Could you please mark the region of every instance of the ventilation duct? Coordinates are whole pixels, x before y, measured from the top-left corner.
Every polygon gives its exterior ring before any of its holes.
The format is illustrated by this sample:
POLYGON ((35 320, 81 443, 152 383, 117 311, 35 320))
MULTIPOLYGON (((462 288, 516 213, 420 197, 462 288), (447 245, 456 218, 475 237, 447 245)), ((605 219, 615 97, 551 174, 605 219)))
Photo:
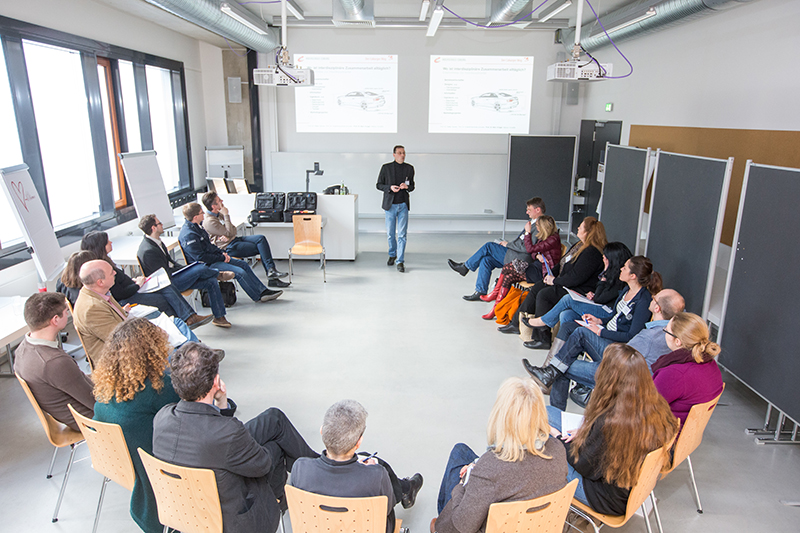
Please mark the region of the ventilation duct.
MULTIPOLYGON (((651 0, 641 0, 599 18, 606 29, 611 29, 643 15, 651 7, 655 7, 656 15, 611 33, 612 40, 617 43, 636 37, 650 33, 741 4, 752 0, 668 0, 661 2, 655 2, 651 0)), ((596 22, 582 27, 581 34, 590 36, 581 38, 581 44, 585 50, 590 52, 610 44, 608 38, 596 22), (591 35, 587 30, 592 27, 591 35)), ((570 29, 561 33, 561 42, 571 50, 574 42, 575 30, 570 29)))
POLYGON ((507 24, 513 22, 522 11, 527 8, 526 14, 530 10, 531 0, 492 0, 491 13, 488 25, 491 26, 507 24))
POLYGON ((265 27, 267 35, 261 35, 225 14, 221 10, 219 0, 145 0, 146 2, 229 40, 259 52, 270 52, 280 45, 276 30, 266 27, 266 23, 262 21, 245 9, 241 8, 233 1, 228 2, 239 15, 257 25, 265 27))
POLYGON ((332 0, 333 13, 332 14, 332 21, 335 27, 359 27, 372 28, 376 26, 374 14, 374 0, 332 0))

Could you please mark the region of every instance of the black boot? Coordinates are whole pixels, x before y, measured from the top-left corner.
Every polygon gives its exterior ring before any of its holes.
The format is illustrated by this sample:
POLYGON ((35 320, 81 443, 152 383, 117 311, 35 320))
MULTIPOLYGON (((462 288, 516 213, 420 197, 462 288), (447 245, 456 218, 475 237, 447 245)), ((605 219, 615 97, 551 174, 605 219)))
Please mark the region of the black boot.
POLYGON ((551 342, 552 336, 551 330, 548 326, 532 327, 532 335, 531 346, 525 346, 534 349, 550 349, 552 341, 551 342))
POLYGON ((593 389, 590 388, 583 385, 578 384, 573 387, 569 394, 570 399, 572 399, 579 407, 585 408, 589 401, 593 389))
POLYGON ((547 389, 547 394, 555 380, 563 374, 551 364, 545 367, 537 367, 530 364, 527 359, 523 359, 523 364, 526 370, 537 383, 543 391, 547 389))

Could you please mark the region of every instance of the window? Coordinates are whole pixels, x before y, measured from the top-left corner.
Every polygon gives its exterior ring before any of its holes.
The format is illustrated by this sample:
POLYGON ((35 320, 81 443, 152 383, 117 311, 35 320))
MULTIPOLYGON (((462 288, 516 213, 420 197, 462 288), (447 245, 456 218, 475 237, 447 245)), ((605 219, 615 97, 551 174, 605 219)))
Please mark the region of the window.
POLYGON ((170 70, 148 65, 146 69, 147 87, 153 142, 153 148, 157 153, 157 160, 167 192, 177 190, 180 185, 180 173, 178 163, 177 140, 175 122, 173 99, 172 74, 170 70))
MULTIPOLYGON (((4 55, 0 52, 0 148, 0 168, 6 168, 24 163, 20 144, 12 98, 4 55)), ((0 186, 0 246, 6 247, 21 241, 23 236, 15 217, 8 199, 0 186)))
POLYGON ((97 65, 101 102, 103 112, 104 126, 108 151, 109 171, 112 178, 112 186, 115 208, 121 208, 127 206, 127 198, 124 183, 124 173, 117 154, 121 153, 118 123, 116 109, 116 100, 113 89, 111 66, 111 61, 105 58, 97 58, 97 65))
POLYGON ((90 218, 100 212, 100 203, 97 171, 88 111, 86 90, 80 52, 30 41, 23 41, 23 46, 35 116, 52 224, 56 229, 69 226, 78 221, 90 218))
POLYGON ((125 129, 128 152, 138 152, 142 151, 141 133, 138 113, 136 91, 133 63, 129 61, 119 60, 118 65, 123 114, 125 119, 125 129))

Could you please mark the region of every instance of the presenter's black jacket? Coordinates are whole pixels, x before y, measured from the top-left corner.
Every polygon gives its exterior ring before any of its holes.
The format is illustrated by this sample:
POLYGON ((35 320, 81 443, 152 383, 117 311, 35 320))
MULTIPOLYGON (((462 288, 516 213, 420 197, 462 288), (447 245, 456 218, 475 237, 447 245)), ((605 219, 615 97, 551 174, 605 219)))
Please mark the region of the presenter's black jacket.
POLYGON ((184 266, 172 259, 162 242, 161 247, 150 238, 144 237, 137 253, 137 257, 145 276, 148 276, 163 267, 170 278, 177 271, 184 266))
POLYGON ((377 183, 376 188, 384 193, 382 204, 383 210, 390 210, 395 198, 395 194, 405 193, 405 202, 410 211, 410 201, 407 194, 415 190, 414 176, 414 167, 408 163, 397 164, 393 161, 383 165, 380 170, 377 183), (392 192, 391 186, 403 184, 408 179, 408 190, 397 193, 392 192))

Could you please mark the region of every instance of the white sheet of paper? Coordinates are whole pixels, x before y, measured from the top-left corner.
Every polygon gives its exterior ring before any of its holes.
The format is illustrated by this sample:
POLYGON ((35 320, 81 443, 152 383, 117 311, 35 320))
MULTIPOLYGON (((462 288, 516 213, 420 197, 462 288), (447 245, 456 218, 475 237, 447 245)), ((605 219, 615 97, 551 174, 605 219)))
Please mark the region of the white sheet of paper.
POLYGON ((151 293, 163 289, 171 284, 170 278, 163 267, 161 267, 147 278, 145 283, 140 288, 138 292, 141 293, 151 293))
POLYGON ((175 347, 179 346, 188 340, 175 325, 172 319, 162 312, 159 316, 149 319, 151 322, 167 332, 168 336, 168 342, 171 346, 175 347))
POLYGON ((566 290, 573 300, 579 302, 593 305, 599 307, 603 308, 607 312, 612 312, 612 309, 607 306, 596 303, 582 295, 573 290, 567 288, 566 290))
POLYGON ((564 434, 571 433, 575 433, 579 428, 583 422, 584 416, 580 414, 571 413, 565 412, 561 412, 561 433, 564 434))

